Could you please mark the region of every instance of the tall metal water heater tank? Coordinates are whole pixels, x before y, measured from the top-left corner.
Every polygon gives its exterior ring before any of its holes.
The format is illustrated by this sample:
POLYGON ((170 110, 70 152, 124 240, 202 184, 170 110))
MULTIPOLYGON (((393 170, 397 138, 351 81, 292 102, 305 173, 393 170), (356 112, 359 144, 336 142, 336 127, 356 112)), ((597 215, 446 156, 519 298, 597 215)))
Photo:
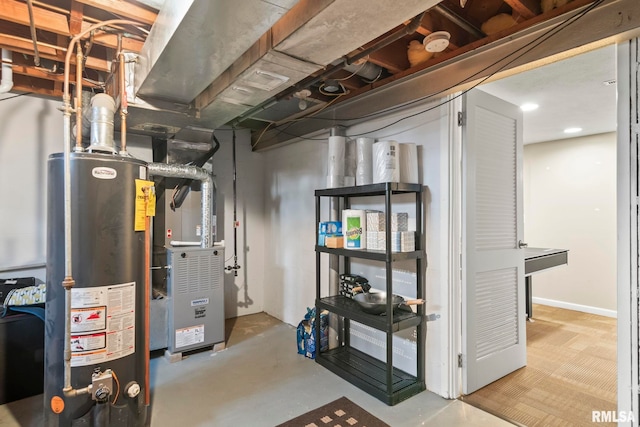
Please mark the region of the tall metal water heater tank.
POLYGON ((106 375, 105 386, 110 395, 107 401, 97 402, 89 393, 67 398, 63 393, 64 378, 65 292, 61 284, 65 275, 64 192, 64 159, 62 154, 51 154, 48 163, 47 287, 46 297, 44 413, 46 426, 133 426, 144 425, 146 418, 144 379, 145 360, 144 347, 145 320, 144 313, 144 232, 134 231, 136 188, 135 180, 148 177, 145 162, 110 154, 72 153, 70 159, 71 174, 72 274, 76 283, 71 292, 71 384, 74 389, 81 389, 92 383, 92 375, 96 372, 114 372, 113 379, 106 375))

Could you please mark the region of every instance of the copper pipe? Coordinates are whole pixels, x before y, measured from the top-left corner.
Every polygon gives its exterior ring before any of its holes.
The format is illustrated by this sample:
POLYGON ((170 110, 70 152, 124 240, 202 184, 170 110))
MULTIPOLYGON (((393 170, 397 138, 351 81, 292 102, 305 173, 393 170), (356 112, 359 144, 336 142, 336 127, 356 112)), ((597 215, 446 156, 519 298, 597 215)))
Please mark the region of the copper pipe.
POLYGON ((38 50, 36 32, 34 17, 32 0, 27 0, 28 12, 29 13, 30 29, 32 39, 34 48, 34 63, 36 67, 40 66, 40 58, 38 50))
POLYGON ((114 19, 97 23, 89 27, 72 38, 67 49, 65 57, 64 82, 63 102, 65 98, 69 101, 69 68, 71 53, 73 50, 75 44, 88 33, 97 29, 115 24, 138 25, 138 22, 122 19, 114 19))
MULTIPOLYGON (((144 236, 145 252, 145 292, 144 296, 145 300, 144 310, 145 322, 144 348, 145 362, 144 375, 145 405, 150 406, 150 309, 151 287, 151 277, 150 273, 151 269, 150 252, 151 241, 150 230, 150 217, 145 214, 145 232, 144 236)), ((145 193, 145 212, 146 210, 146 206, 149 202, 148 187, 145 193)))
POLYGON ((63 102, 61 109, 63 113, 64 178, 64 205, 65 253, 65 277, 62 284, 65 290, 65 326, 64 349, 64 380, 63 391, 66 396, 74 396, 86 389, 74 390, 71 384, 71 351, 70 347, 71 327, 71 290, 75 284, 72 274, 71 213, 71 184, 70 161, 71 136, 70 127, 70 118, 72 110, 70 102, 69 87, 70 61, 74 46, 84 35, 98 28, 113 24, 125 24, 136 25, 136 22, 122 19, 115 19, 102 22, 89 27, 72 38, 65 56, 63 102))
POLYGON ((77 45, 76 62, 76 104, 75 108, 76 118, 76 143, 74 151, 79 152, 83 151, 82 142, 82 80, 83 58, 82 50, 80 44, 77 45))
POLYGON ((120 51, 119 56, 119 65, 120 87, 120 99, 121 103, 120 107, 121 123, 121 148, 120 155, 127 155, 126 144, 126 118, 128 113, 127 108, 126 90, 124 52, 120 51))

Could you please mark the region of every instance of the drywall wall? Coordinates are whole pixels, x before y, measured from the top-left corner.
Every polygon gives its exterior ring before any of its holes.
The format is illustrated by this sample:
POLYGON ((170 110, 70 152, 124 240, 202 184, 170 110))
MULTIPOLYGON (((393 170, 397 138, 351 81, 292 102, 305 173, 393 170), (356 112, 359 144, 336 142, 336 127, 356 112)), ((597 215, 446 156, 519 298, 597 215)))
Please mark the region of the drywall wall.
MULTIPOLYGON (((263 183, 264 175, 264 154, 252 152, 249 130, 237 130, 236 135, 236 188, 237 192, 236 215, 239 222, 237 230, 237 249, 239 269, 237 277, 230 271, 225 274, 225 318, 231 318, 263 311, 264 273, 265 257, 263 252, 265 248, 264 189, 263 183)), ((218 240, 224 239, 226 266, 233 266, 234 234, 233 211, 233 131, 229 128, 221 128, 214 133, 222 145, 213 158, 213 172, 217 189, 216 218, 218 240)))
POLYGON ((524 207, 525 241, 532 247, 544 247, 569 249, 568 265, 532 275, 534 301, 553 304, 562 303, 568 308, 615 316, 616 306, 616 133, 607 133, 584 137, 526 145, 524 149, 524 207))
MULTIPOLYGON (((301 320, 307 309, 315 304, 315 210, 314 189, 326 187, 328 142, 326 134, 265 152, 265 223, 266 229, 265 250, 265 311, 294 326, 301 320)), ((424 194, 424 215, 425 245, 428 261, 425 278, 427 303, 427 312, 441 315, 440 319, 428 323, 426 369, 427 385, 430 390, 446 396, 449 391, 446 377, 449 373, 447 359, 451 344, 448 339, 448 267, 449 157, 449 118, 447 106, 438 107, 433 104, 422 103, 404 111, 392 114, 346 129, 347 135, 361 134, 387 125, 390 127, 366 135, 379 139, 394 139, 400 142, 416 142, 419 146, 419 166, 421 183, 427 187, 424 194), (434 107, 429 111, 395 124, 393 122, 428 109, 434 107)), ((384 283, 378 279, 380 266, 367 266, 362 263, 355 267, 368 274, 379 288, 384 283)), ((398 277, 415 278, 415 266, 406 265, 398 266, 398 277)), ((414 213, 412 201, 402 200, 397 209, 414 213)), ((323 288, 327 288, 327 256, 322 256, 323 288)), ((321 209, 323 218, 328 219, 328 203, 323 203, 321 209)))
POLYGON ((50 153, 62 151, 62 115, 57 109, 61 103, 32 96, 23 96, 7 99, 16 95, 10 93, 2 96, 0 103, 0 200, 0 265, 0 277, 36 277, 45 281, 46 241, 46 191, 47 159, 50 153))

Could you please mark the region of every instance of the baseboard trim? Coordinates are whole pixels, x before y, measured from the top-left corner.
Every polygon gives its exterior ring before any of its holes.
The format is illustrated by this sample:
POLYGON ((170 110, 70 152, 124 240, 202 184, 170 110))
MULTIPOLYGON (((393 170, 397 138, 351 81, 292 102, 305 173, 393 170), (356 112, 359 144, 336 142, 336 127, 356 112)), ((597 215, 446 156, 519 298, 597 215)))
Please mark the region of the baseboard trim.
MULTIPOLYGON (((596 307, 577 304, 554 300, 536 297, 532 297, 532 303, 538 304, 561 308, 593 314, 614 318, 617 318, 617 311, 600 308, 596 307)), ((534 311, 534 320, 535 318, 535 309, 534 311)))

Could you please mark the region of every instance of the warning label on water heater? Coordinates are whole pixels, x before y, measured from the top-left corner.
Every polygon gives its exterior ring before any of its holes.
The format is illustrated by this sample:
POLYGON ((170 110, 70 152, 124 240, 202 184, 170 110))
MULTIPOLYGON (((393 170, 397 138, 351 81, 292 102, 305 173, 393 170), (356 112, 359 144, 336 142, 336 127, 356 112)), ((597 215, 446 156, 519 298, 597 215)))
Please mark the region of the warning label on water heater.
POLYGON ((71 366, 75 367, 110 361, 135 353, 135 282, 86 288, 72 288, 71 293, 71 366))

